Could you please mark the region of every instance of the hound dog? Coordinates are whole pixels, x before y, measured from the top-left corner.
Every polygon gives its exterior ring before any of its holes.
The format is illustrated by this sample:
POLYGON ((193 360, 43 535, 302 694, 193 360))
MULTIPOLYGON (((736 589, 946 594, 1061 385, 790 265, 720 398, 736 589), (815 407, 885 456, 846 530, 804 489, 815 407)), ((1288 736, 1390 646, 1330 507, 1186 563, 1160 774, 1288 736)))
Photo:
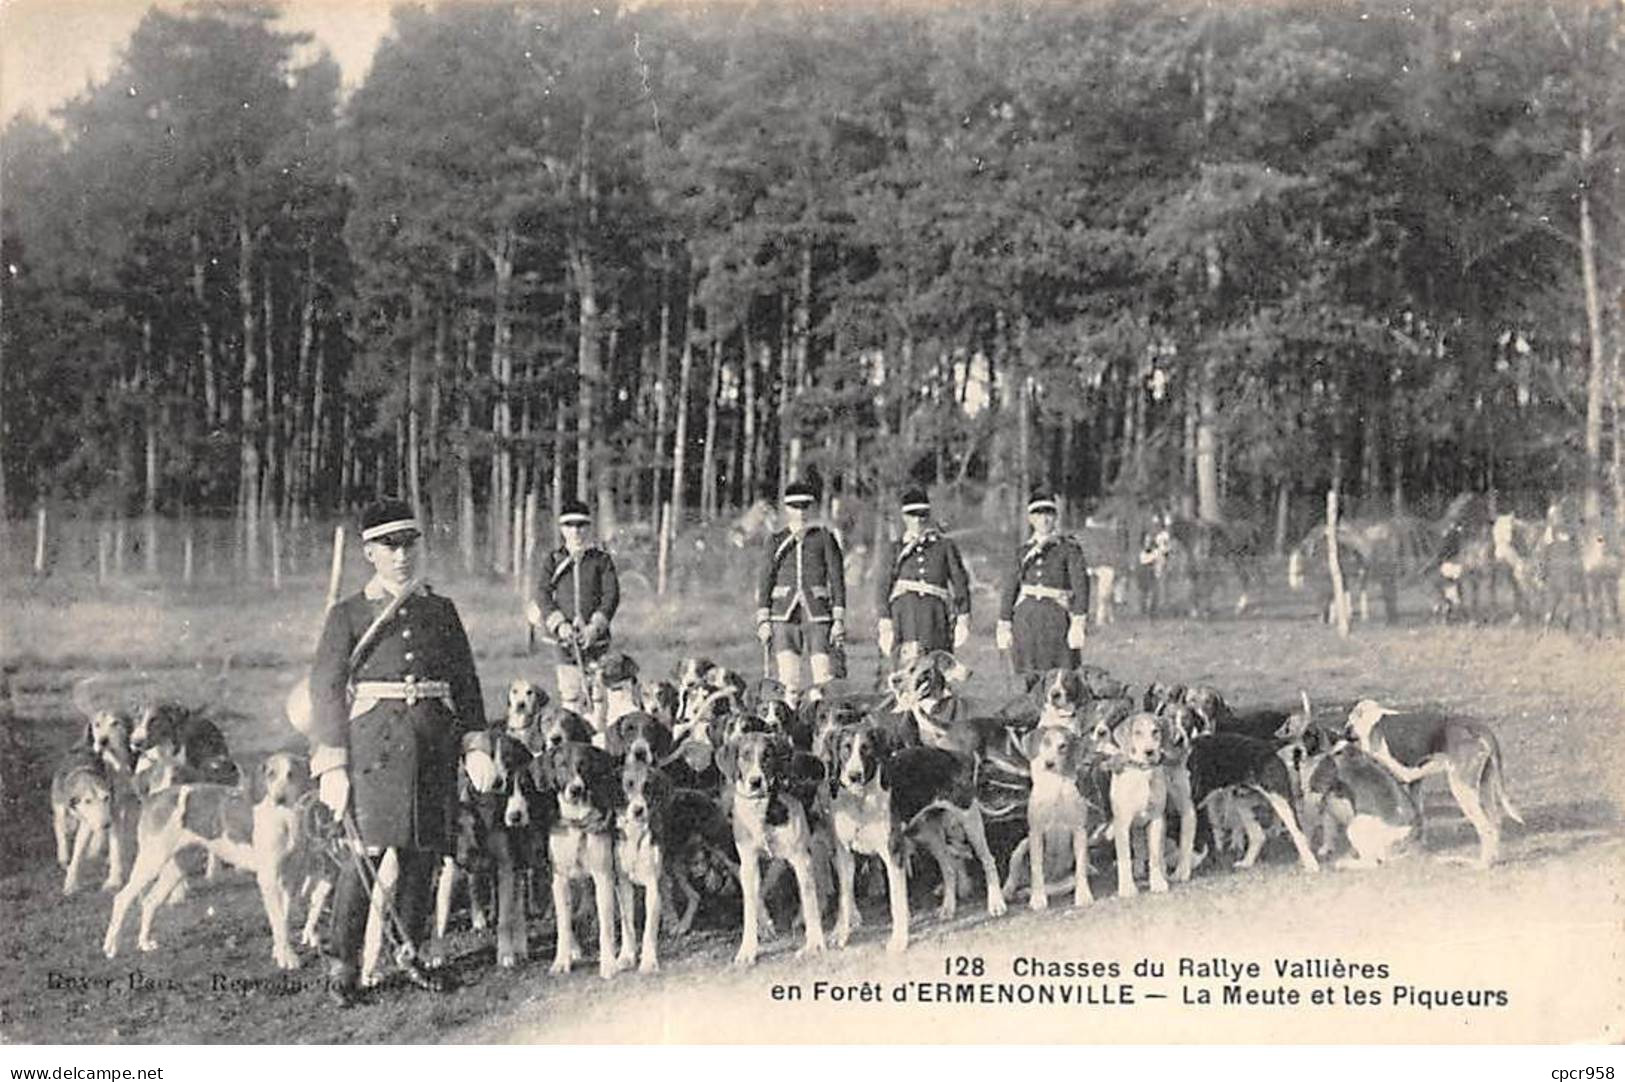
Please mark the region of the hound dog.
POLYGON ((681 689, 683 693, 681 716, 673 731, 674 738, 680 740, 695 726, 707 720, 714 720, 721 716, 744 711, 747 685, 741 676, 719 666, 711 665, 705 669, 704 682, 681 689))
POLYGON ((598 663, 598 679, 603 689, 605 731, 620 718, 633 713, 640 713, 644 711, 639 680, 639 667, 632 657, 622 652, 614 652, 604 656, 598 663))
POLYGON ((668 883, 684 895, 683 912, 672 914, 672 935, 679 938, 689 933, 699 909, 702 893, 721 894, 731 880, 736 890, 740 879, 735 840, 728 816, 724 808, 712 794, 698 790, 673 787, 668 811, 668 836, 662 851, 663 865, 669 876, 668 883))
POLYGON ((208 783, 185 784, 159 789, 141 806, 138 828, 138 853, 129 881, 115 897, 102 949, 107 958, 117 957, 121 930, 129 908, 137 899, 143 899, 137 946, 146 953, 157 948, 152 932, 153 916, 185 874, 176 856, 187 848, 200 847, 255 875, 272 936, 272 959, 280 969, 297 969, 301 962, 290 941, 289 926, 294 874, 301 846, 301 798, 311 789, 308 763, 300 756, 280 752, 267 757, 261 769, 263 796, 255 803, 243 789, 208 783))
POLYGON ((955 692, 954 685, 968 680, 971 671, 945 651, 936 651, 914 660, 896 675, 895 712, 911 717, 917 725, 922 743, 983 760, 991 757, 1005 770, 1018 775, 1024 773, 1019 751, 1010 741, 1009 722, 1005 718, 986 715, 955 692))
POLYGON ((1158 718, 1163 740, 1161 767, 1166 779, 1169 806, 1179 816, 1179 833, 1173 877, 1176 882, 1188 882, 1197 863, 1206 856, 1206 849, 1198 856, 1195 847, 1198 822, 1197 807, 1194 797, 1189 762, 1192 738, 1200 731, 1201 722, 1188 707, 1181 704, 1171 708, 1158 718))
MULTIPOLYGON (((1306 750, 1304 738, 1313 717, 1306 691, 1301 693, 1302 711, 1285 711, 1267 707, 1239 714, 1232 711, 1215 690, 1198 687, 1188 691, 1185 704, 1199 716, 1196 739, 1215 734, 1244 737, 1268 746, 1286 768, 1289 785, 1282 793, 1293 806, 1304 835, 1311 835, 1313 819, 1306 819, 1302 767, 1306 750)), ((1196 800, 1217 847, 1233 849, 1241 858, 1238 868, 1252 866, 1265 839, 1274 833, 1290 835, 1278 813, 1260 793, 1245 784, 1216 780, 1211 784, 1198 784, 1196 800), (1265 808, 1270 810, 1274 823, 1268 830, 1259 819, 1265 808)), ((1253 745, 1226 744, 1224 749, 1236 750, 1253 745)), ((1216 746, 1203 754, 1211 757, 1219 753, 1216 746)), ((1313 734, 1318 754, 1320 733, 1313 734)), ((1272 780, 1266 788, 1280 791, 1272 780)), ((1212 770, 1211 762, 1204 770, 1212 770)))
POLYGON ((1074 867, 1070 883, 1074 893, 1073 905, 1080 907, 1093 901, 1088 879, 1089 799, 1094 762, 1092 744, 1070 726, 1041 724, 1023 737, 1022 746, 1028 757, 1032 781, 1027 807, 1028 835, 1013 854, 1003 891, 1006 900, 1013 900, 1024 864, 1030 869, 1030 908, 1035 911, 1046 910, 1051 889, 1064 890, 1067 884, 1048 885, 1045 848, 1049 841, 1064 839, 1070 843, 1074 867), (1028 861, 1021 860, 1023 847, 1028 861))
POLYGON ((531 864, 527 832, 532 823, 532 804, 545 814, 542 801, 533 799, 527 767, 532 757, 523 744, 505 729, 485 729, 463 733, 460 756, 457 855, 444 857, 436 892, 435 939, 442 942, 448 925, 453 894, 460 870, 468 873, 471 923, 474 931, 483 931, 487 923, 482 903, 490 869, 495 870, 496 956, 499 967, 515 968, 526 956, 525 910, 520 873, 531 864))
POLYGON ((563 743, 532 764, 533 780, 554 798, 556 810, 547 837, 552 870, 552 895, 557 933, 555 956, 550 971, 561 974, 569 972, 574 954, 571 885, 576 879, 592 879, 599 936, 599 974, 606 979, 614 976, 616 969, 614 914, 615 874, 615 824, 620 798, 619 768, 611 755, 588 743, 563 743))
POLYGON ((1038 726, 1061 726, 1069 728, 1078 735, 1083 735, 1079 716, 1082 709, 1092 698, 1080 673, 1067 667, 1047 671, 1040 679, 1037 689, 1039 704, 1038 726))
POLYGON ((549 706, 550 698, 544 689, 530 680, 520 677, 511 681, 507 690, 504 729, 508 736, 518 741, 533 754, 543 750, 544 744, 541 732, 543 712, 549 706))
POLYGON ((1184 685, 1159 682, 1153 682, 1147 685, 1141 700, 1141 710, 1148 713, 1161 714, 1171 707, 1184 701, 1187 689, 1184 685))
POLYGON ((1085 664, 1079 666, 1076 671, 1087 696, 1093 699, 1122 697, 1127 694, 1127 686, 1122 681, 1112 677, 1109 671, 1098 665, 1085 664))
MULTIPOLYGON (((845 946, 859 922, 855 899, 856 853, 875 855, 885 867, 892 925, 886 949, 895 953, 907 949, 910 912, 907 879, 909 842, 922 841, 936 856, 946 884, 952 884, 955 871, 937 809, 959 811, 975 804, 974 766, 963 757, 940 749, 895 745, 890 729, 872 720, 841 730, 835 740, 833 817, 837 846, 835 852, 839 886, 839 910, 835 930, 836 946, 845 946)), ((956 892, 947 888, 945 898, 956 898, 956 892)))
POLYGON ((1198 685, 1187 688, 1180 701, 1194 712, 1199 720, 1198 734, 1221 732, 1237 733, 1261 740, 1274 741, 1278 733, 1296 715, 1294 710, 1271 707, 1260 707, 1239 712, 1232 709, 1217 689, 1206 685, 1198 685))
POLYGON ((1156 715, 1141 711, 1123 720, 1110 730, 1100 748, 1105 768, 1110 771, 1109 802, 1116 854, 1119 897, 1130 897, 1138 893, 1133 873, 1131 834, 1136 827, 1145 828, 1149 888, 1154 894, 1168 891, 1164 860, 1165 818, 1168 800, 1168 778, 1162 766, 1165 744, 1163 725, 1156 715))
POLYGON ((1309 787, 1320 798, 1329 818, 1340 826, 1353 854, 1337 862, 1339 867, 1368 868, 1379 866, 1419 837, 1422 813, 1411 790, 1397 779, 1384 763, 1354 744, 1343 744, 1321 758, 1310 776, 1309 787))
POLYGON ((195 712, 175 703, 151 704, 140 711, 130 737, 132 749, 137 755, 149 749, 167 747, 175 751, 188 776, 196 780, 225 785, 235 785, 239 779, 239 769, 232 759, 225 738, 215 723, 195 712))
POLYGON ((605 750, 619 762, 637 761, 649 766, 662 766, 673 752, 674 744, 670 730, 653 715, 642 711, 636 711, 621 716, 611 723, 605 733, 605 750))
POLYGON ((1319 872, 1319 865, 1303 833, 1293 803, 1295 785, 1290 765, 1275 740, 1263 740, 1241 733, 1223 731, 1199 735, 1191 741, 1188 763, 1192 800, 1205 811, 1216 839, 1222 835, 1221 818, 1235 814, 1247 839, 1247 850, 1234 866, 1240 869, 1254 866, 1267 836, 1247 802, 1251 798, 1261 799, 1268 806, 1293 842, 1304 872, 1319 872))
MULTIPOLYGON (((813 752, 814 726, 808 715, 781 700, 770 699, 758 703, 754 714, 765 724, 767 731, 786 736, 799 751, 813 752)), ((836 712, 844 716, 853 711, 834 700, 813 700, 807 705, 821 709, 828 705, 836 712)))
POLYGON ((642 973, 658 972, 658 932, 661 916, 661 889, 665 874, 665 860, 671 841, 673 789, 668 778, 645 758, 628 756, 620 771, 621 797, 616 813, 614 851, 621 924, 621 949, 616 961, 617 969, 627 969, 636 964, 642 973), (644 928, 639 962, 635 893, 640 885, 644 890, 644 928))
POLYGON ((806 940, 800 956, 824 950, 824 939, 819 895, 814 873, 815 832, 828 829, 828 809, 820 807, 824 767, 810 754, 797 752, 787 738, 764 732, 749 732, 723 747, 719 758, 724 776, 732 783, 731 818, 740 866, 743 936, 735 958, 735 965, 754 965, 759 952, 759 920, 763 898, 760 862, 763 857, 786 859, 797 878, 806 940))
POLYGON ((553 705, 542 710, 539 720, 533 732, 533 741, 527 741, 526 746, 533 756, 540 756, 569 743, 591 743, 596 733, 589 721, 573 711, 561 705, 553 705))
POLYGON ((1412 802, 1420 809, 1420 782, 1442 773, 1460 810, 1476 830, 1480 843, 1479 866, 1488 868, 1499 858, 1502 815, 1523 824, 1523 819, 1506 790, 1500 747, 1493 731, 1483 724, 1468 719, 1421 716, 1407 717, 1368 698, 1355 704, 1348 718, 1345 737, 1386 768, 1401 783, 1411 787, 1412 802))
POLYGON ((77 892, 85 859, 107 848, 108 867, 102 890, 116 890, 124 883, 126 850, 134 848, 133 830, 138 802, 133 785, 133 759, 130 741, 130 719, 118 711, 100 710, 88 717, 82 740, 70 750, 53 775, 50 793, 58 864, 65 869, 62 893, 71 894, 77 892))
POLYGON ((664 724, 668 731, 674 729, 680 716, 682 707, 682 698, 676 684, 670 680, 660 680, 649 683, 645 683, 641 690, 641 699, 647 712, 651 713, 664 724))

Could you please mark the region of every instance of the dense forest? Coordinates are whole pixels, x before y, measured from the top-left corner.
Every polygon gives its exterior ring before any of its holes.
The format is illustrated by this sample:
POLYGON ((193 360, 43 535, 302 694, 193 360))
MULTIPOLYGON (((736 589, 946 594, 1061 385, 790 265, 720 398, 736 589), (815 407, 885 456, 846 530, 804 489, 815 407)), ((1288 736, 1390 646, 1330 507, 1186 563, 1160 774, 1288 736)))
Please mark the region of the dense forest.
POLYGON ((1336 487, 1354 501, 1396 508, 1462 489, 1579 491, 1593 517, 1621 504, 1625 257, 1619 121, 1625 117, 1625 6, 1615 0, 1201 6, 1170 0, 886 4, 555 2, 400 6, 364 80, 348 92, 320 44, 280 27, 274 7, 206 3, 145 15, 111 76, 44 118, 20 115, 3 130, 0 303, 0 512, 19 518, 45 500, 88 500, 123 515, 233 515, 252 543, 267 520, 297 525, 387 490, 405 492, 438 522, 455 522, 466 561, 506 559, 519 506, 582 495, 611 521, 709 521, 815 470, 834 494, 877 501, 909 483, 970 485, 1002 509, 1039 482, 1078 502, 1169 499, 1202 518, 1280 519, 1295 496, 1336 487))

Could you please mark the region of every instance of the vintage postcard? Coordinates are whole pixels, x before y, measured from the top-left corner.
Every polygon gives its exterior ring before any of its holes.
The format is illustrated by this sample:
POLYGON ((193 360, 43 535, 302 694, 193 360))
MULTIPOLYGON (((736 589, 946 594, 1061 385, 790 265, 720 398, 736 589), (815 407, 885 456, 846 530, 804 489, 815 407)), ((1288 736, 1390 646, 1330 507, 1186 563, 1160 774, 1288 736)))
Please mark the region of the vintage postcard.
POLYGON ((261 5, 15 0, 0 10, 0 530, 0 1042, 7 1044, 1602 1045, 1625 1037, 1621 358, 1625 334, 1621 152, 1625 8, 1590 0, 1379 5, 1106 3, 384 3, 307 0, 261 5))

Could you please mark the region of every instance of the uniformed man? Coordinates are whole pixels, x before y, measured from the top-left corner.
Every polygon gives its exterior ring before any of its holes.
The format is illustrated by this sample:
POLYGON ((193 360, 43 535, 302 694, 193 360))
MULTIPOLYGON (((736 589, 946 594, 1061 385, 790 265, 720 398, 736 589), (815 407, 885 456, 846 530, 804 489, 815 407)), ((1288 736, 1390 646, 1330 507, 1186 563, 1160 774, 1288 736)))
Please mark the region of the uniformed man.
POLYGON ((420 579, 419 525, 408 503, 386 499, 366 509, 360 521, 364 555, 376 572, 364 589, 339 602, 328 613, 311 672, 311 771, 318 780, 320 798, 347 826, 346 833, 366 853, 343 861, 332 915, 329 996, 342 1007, 354 1000, 373 875, 386 852, 394 849, 398 868, 395 920, 386 914, 391 930, 406 937, 395 958, 411 983, 438 992, 443 982, 418 964, 418 951, 429 935, 429 882, 442 857, 452 852, 456 822, 458 758, 462 733, 485 726, 482 694, 467 636, 455 605, 420 579))
POLYGON ((538 570, 536 594, 528 609, 528 618, 536 626, 545 630, 557 647, 557 687, 560 704, 585 718, 594 718, 600 730, 604 727, 581 666, 601 659, 611 646, 611 623, 620 602, 617 569, 610 554, 593 542, 590 535, 591 515, 585 502, 573 500, 563 503, 559 520, 563 544, 546 554, 538 570))
POLYGON ((844 558, 838 538, 827 526, 807 523, 807 512, 817 501, 817 492, 807 483, 797 481, 787 486, 784 499, 786 526, 771 537, 759 585, 756 614, 758 639, 774 649, 779 680, 783 684, 787 701, 796 706, 800 700, 802 654, 808 655, 813 689, 808 695, 816 699, 834 676, 830 649, 840 647, 845 637, 845 603, 844 558))
POLYGON ((958 546, 930 522, 930 502, 924 490, 910 489, 902 497, 903 537, 879 580, 877 641, 882 655, 890 657, 894 643, 898 645, 897 666, 904 667, 918 657, 939 650, 959 649, 968 640, 971 602, 968 577, 958 546))
POLYGON ((1033 494, 1027 508, 1031 535, 1018 552, 1003 584, 995 642, 999 649, 1012 651, 1015 670, 1031 685, 1038 675, 1052 668, 1076 668, 1085 641, 1090 589, 1086 560, 1077 542, 1057 534, 1058 507, 1052 495, 1040 492, 1033 494))

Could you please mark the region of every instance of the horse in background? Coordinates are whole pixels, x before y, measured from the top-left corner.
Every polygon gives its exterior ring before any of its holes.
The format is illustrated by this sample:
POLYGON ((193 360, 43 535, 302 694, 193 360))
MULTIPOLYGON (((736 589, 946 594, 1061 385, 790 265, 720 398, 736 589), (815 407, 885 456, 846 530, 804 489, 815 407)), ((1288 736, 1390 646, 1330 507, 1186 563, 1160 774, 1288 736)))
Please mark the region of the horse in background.
POLYGON ((1247 610, 1253 590, 1260 580, 1259 546, 1261 533, 1256 524, 1239 521, 1210 521, 1168 517, 1163 524, 1170 542, 1170 574, 1183 573, 1189 585, 1190 612, 1193 617, 1209 616, 1213 610, 1212 598, 1218 582, 1227 570, 1238 581, 1239 591, 1234 610, 1238 616, 1247 610))
MULTIPOLYGON (((1408 514, 1376 518, 1343 518, 1338 522, 1336 534, 1346 593, 1358 599, 1361 619, 1370 619, 1369 591, 1373 582, 1380 588, 1386 622, 1393 623, 1398 620, 1398 591, 1401 580, 1426 566, 1435 556, 1437 548, 1432 527, 1426 520, 1408 514)), ((1288 561, 1288 586, 1296 592, 1305 586, 1305 569, 1311 561, 1325 562, 1326 528, 1322 524, 1310 530, 1291 550, 1288 561)), ((1330 614, 1332 593, 1329 577, 1321 607, 1322 614, 1330 614)))
POLYGON ((1621 567, 1617 547, 1608 543, 1608 529, 1602 524, 1585 524, 1569 496, 1552 502, 1531 561, 1533 594, 1539 598, 1542 628, 1549 628, 1560 620, 1565 630, 1572 629, 1577 609, 1587 630, 1599 636, 1608 624, 1618 633, 1621 625, 1619 597, 1621 567))

